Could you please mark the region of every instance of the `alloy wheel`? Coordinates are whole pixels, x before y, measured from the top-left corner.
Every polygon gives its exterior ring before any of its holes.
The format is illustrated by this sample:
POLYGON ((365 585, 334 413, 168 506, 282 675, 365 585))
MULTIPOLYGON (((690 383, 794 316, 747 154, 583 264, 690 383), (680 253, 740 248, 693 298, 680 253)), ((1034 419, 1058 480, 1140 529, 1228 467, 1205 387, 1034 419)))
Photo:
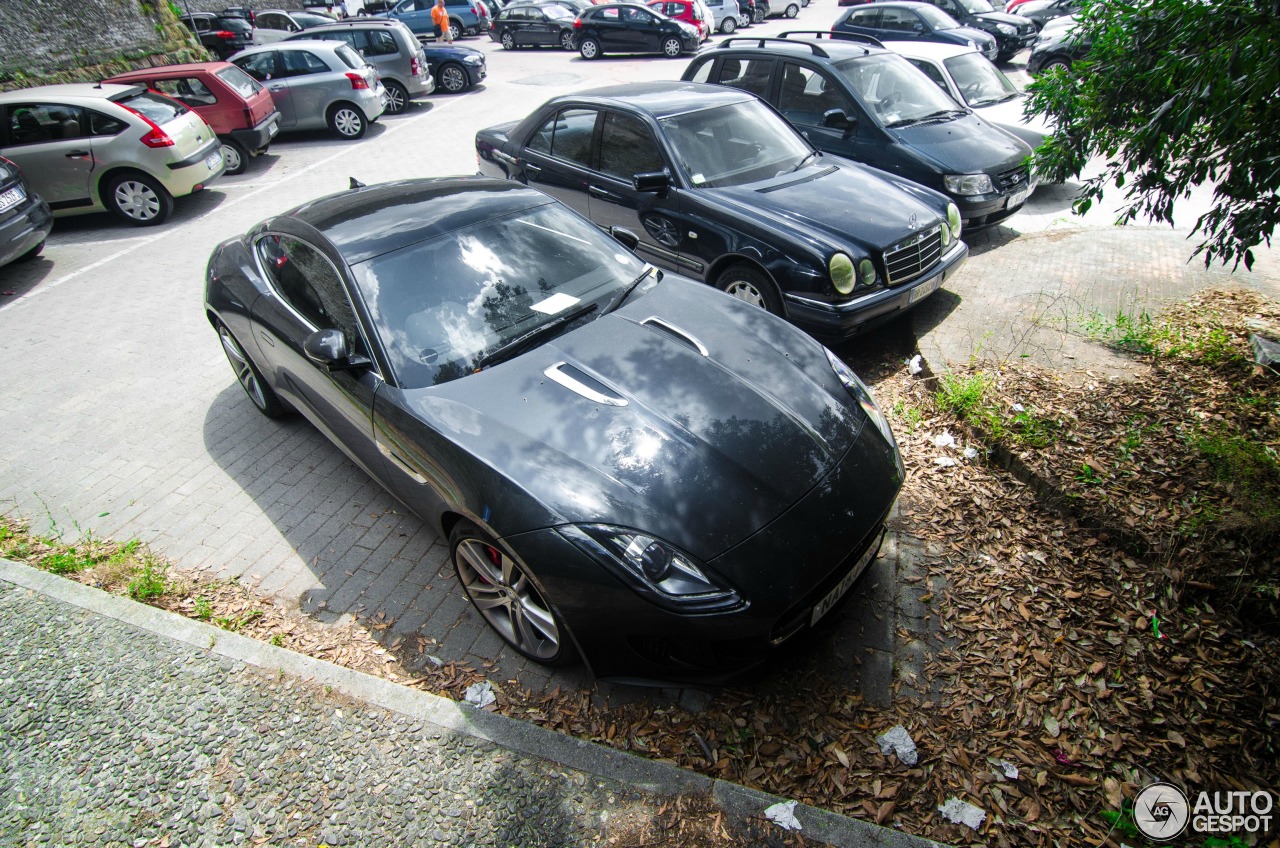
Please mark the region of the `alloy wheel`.
POLYGON ((467 595, 486 620, 501 636, 528 656, 547 661, 559 654, 561 637, 555 614, 519 564, 499 548, 475 538, 464 538, 457 544, 454 553, 456 567, 467 595))
POLYGON ((386 111, 392 114, 400 114, 406 110, 409 97, 406 89, 394 82, 387 82, 385 86, 388 102, 386 111))
POLYGON ((735 281, 725 287, 725 292, 745 302, 758 307, 766 308, 766 302, 762 293, 751 283, 744 281, 735 281))
POLYGON ((663 44, 663 54, 670 58, 675 58, 679 56, 681 52, 681 44, 679 40, 675 38, 668 38, 663 44))
POLYGON ((218 331, 220 341, 237 379, 248 396, 259 409, 263 411, 267 410, 267 400, 253 368, 244 352, 225 326, 219 326, 218 331))
POLYGON ((442 68, 440 72, 440 82, 443 89, 450 93, 458 93, 464 90, 467 86, 467 77, 465 72, 462 68, 451 64, 442 68))
POLYGON ((504 31, 501 35, 501 45, 506 50, 513 50, 515 47, 514 37, 510 31, 504 31))

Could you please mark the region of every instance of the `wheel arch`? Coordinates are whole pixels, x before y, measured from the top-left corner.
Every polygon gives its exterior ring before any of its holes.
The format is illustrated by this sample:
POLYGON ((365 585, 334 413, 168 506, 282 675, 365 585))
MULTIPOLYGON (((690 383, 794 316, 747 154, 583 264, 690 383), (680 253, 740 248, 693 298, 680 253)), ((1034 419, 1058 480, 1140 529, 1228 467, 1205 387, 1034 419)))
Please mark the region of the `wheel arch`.
POLYGON ((157 182, 163 190, 169 193, 172 199, 172 194, 164 184, 163 178, 155 175, 143 168, 130 164, 113 165, 99 175, 93 189, 98 204, 104 209, 109 209, 105 201, 104 187, 112 180, 119 176, 127 174, 140 174, 157 182))

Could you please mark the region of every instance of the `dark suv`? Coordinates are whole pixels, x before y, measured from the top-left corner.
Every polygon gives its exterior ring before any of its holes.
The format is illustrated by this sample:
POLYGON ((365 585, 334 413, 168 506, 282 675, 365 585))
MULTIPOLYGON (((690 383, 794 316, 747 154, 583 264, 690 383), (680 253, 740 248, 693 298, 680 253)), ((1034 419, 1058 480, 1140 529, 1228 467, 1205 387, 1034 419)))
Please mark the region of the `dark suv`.
POLYGON ((991 225, 1017 212, 1034 188, 1034 178, 1025 162, 1032 152, 1027 144, 991 126, 943 93, 928 77, 901 56, 881 47, 874 39, 819 41, 823 33, 789 33, 780 38, 733 37, 692 60, 682 79, 729 86, 751 92, 772 105, 818 149, 852 159, 947 194, 958 205, 966 229, 991 225))
POLYGON ((197 12, 182 18, 183 23, 197 36, 201 43, 223 61, 234 53, 253 45, 253 26, 249 21, 239 16, 230 14, 197 12))
POLYGON ((1022 49, 1030 47, 1035 40, 1038 30, 1036 24, 1020 16, 996 10, 988 0, 928 0, 963 25, 984 31, 996 40, 998 48, 997 61, 1004 62, 1011 58, 1022 49))

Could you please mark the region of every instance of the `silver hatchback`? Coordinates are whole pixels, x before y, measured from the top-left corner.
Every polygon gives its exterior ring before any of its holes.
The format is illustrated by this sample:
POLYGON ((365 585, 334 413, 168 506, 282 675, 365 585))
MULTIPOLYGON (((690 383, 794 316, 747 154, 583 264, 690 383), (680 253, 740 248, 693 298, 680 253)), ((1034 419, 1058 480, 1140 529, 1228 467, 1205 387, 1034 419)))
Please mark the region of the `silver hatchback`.
POLYGON ((171 215, 175 197, 186 196, 207 186, 225 172, 220 140, 206 122, 190 108, 138 85, 72 84, 35 87, 0 93, 0 154, 18 164, 35 192, 44 198, 57 217, 109 210, 130 224, 158 225, 171 215))
POLYGON ((376 67, 387 94, 387 114, 400 114, 406 109, 411 98, 432 93, 435 86, 422 45, 408 28, 401 21, 361 18, 312 28, 303 33, 291 35, 285 41, 316 39, 344 42, 376 67))
POLYGON ((364 136, 368 126, 384 112, 387 94, 376 69, 345 43, 317 40, 280 42, 249 48, 231 57, 230 61, 263 84, 271 94, 281 118, 281 131, 329 128, 341 138, 354 140, 364 136))

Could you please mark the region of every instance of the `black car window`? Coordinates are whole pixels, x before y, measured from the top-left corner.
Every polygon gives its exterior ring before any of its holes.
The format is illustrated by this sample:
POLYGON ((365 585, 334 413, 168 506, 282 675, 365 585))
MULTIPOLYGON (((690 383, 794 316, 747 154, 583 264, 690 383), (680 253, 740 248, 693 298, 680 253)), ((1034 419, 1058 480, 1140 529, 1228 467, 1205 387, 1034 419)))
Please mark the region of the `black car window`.
POLYGON ((357 51, 365 51, 367 48, 367 40, 363 32, 348 30, 335 32, 321 33, 307 36, 310 38, 333 41, 341 41, 357 51))
POLYGON ((216 71, 215 75, 234 90, 238 94, 247 99, 262 90, 262 86, 238 67, 225 67, 216 71))
POLYGON ((396 55, 399 51, 399 47, 394 36, 390 32, 383 30, 372 30, 364 33, 367 37, 368 41, 367 56, 389 56, 396 55))
POLYGON ((797 170, 814 152, 799 134, 765 104, 755 98, 739 103, 703 109, 662 119, 660 123, 681 167, 694 187, 711 188, 741 185, 773 177, 797 170))
POLYGON ((666 167, 663 157, 652 135, 643 122, 633 116, 614 112, 606 112, 601 133, 599 171, 628 180, 637 174, 661 171, 666 167))
POLYGON ((80 107, 57 104, 35 104, 14 105, 9 107, 9 141, 14 146, 81 138, 86 134, 85 113, 80 107))
POLYGON ((293 49, 280 51, 280 56, 283 63, 283 76, 292 77, 328 72, 330 69, 324 61, 310 51, 293 49))
POLYGON ((179 101, 188 106, 208 106, 217 104, 217 97, 199 78, 191 77, 155 80, 151 87, 163 94, 179 101))
POLYGON ((278 75, 276 56, 276 51, 265 51, 263 52, 235 58, 234 63, 250 76, 259 81, 269 80, 278 75))
POLYGON ((116 135, 127 128, 127 123, 118 119, 89 109, 88 114, 90 135, 97 137, 103 137, 116 135))
POLYGON ((770 58, 745 57, 724 59, 714 82, 753 93, 762 98, 766 98, 768 94, 768 86, 774 67, 774 60, 770 58))
POLYGON ((290 29, 290 21, 282 15, 275 13, 263 13, 256 16, 256 26, 261 29, 268 29, 286 31, 290 29))
POLYGON ((618 22, 621 18, 620 10, 616 6, 598 11, 590 17, 593 20, 608 22, 618 22))
POLYGON ((958 105, 952 98, 932 84, 901 56, 885 53, 839 63, 835 67, 858 94, 860 99, 885 126, 900 125, 956 110, 958 105))
POLYGON ((188 25, 192 27, 196 33, 201 33, 208 32, 211 28, 211 19, 206 17, 195 17, 187 20, 188 25))
POLYGON ((367 355, 354 313, 339 274, 330 261, 313 246, 290 236, 268 234, 257 241, 257 249, 260 261, 276 293, 314 329, 339 329, 345 333, 350 352, 367 355))
POLYGON ((590 109, 566 109, 560 111, 535 132, 528 145, 531 150, 589 167, 592 138, 598 113, 590 109))
POLYGON ((870 9, 868 10, 859 10, 852 13, 846 18, 846 23, 852 26, 875 29, 879 27, 882 12, 878 9, 870 9))
POLYGON ((792 123, 810 126, 820 126, 825 112, 832 109, 840 109, 847 115, 853 115, 852 104, 847 95, 842 92, 837 83, 816 69, 793 62, 785 62, 777 107, 792 123))
POLYGON ((923 25, 918 15, 911 10, 890 8, 882 10, 879 28, 891 32, 917 32, 923 30, 923 25))
POLYGON ((420 388, 467 376, 485 354, 555 318, 595 304, 599 307, 582 319, 589 320, 644 271, 645 265, 611 238, 558 203, 551 202, 504 217, 495 218, 384 254, 354 266, 353 273, 399 384, 406 389, 420 388))
POLYGON ((240 33, 252 33, 252 25, 242 18, 231 16, 220 16, 216 18, 216 24, 219 28, 240 33))
POLYGON ((949 14, 955 17, 962 17, 963 13, 956 3, 951 0, 930 0, 936 7, 949 14))

